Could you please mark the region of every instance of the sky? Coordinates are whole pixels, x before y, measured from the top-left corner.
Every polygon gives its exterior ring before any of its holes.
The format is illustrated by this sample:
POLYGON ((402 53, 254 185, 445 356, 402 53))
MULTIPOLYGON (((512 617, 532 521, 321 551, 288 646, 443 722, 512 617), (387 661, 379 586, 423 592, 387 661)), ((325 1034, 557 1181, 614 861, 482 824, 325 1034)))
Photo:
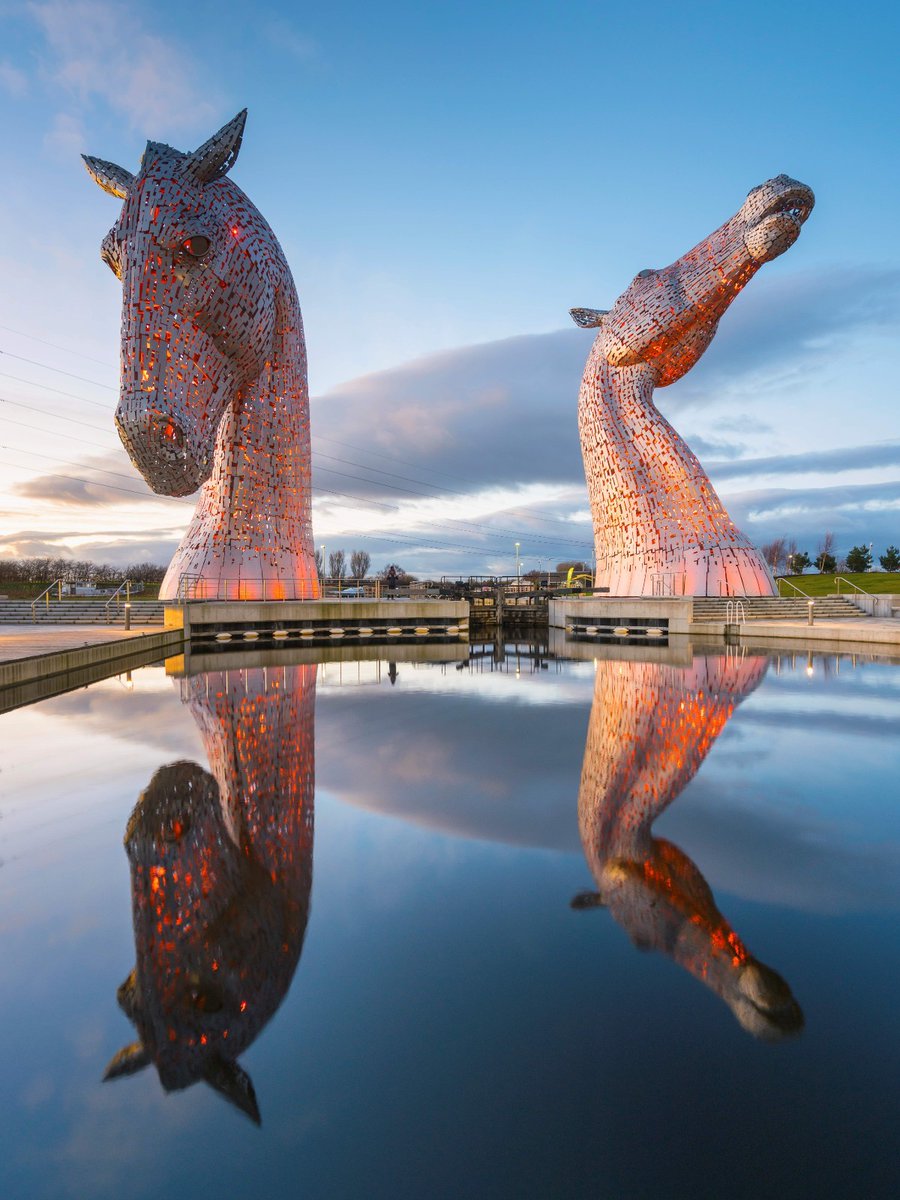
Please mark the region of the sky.
POLYGON ((392 560, 422 576, 514 572, 516 542, 524 570, 591 555, 592 537, 577 431, 577 393, 592 334, 570 324, 570 306, 608 308, 641 268, 669 264, 734 213, 752 186, 783 172, 812 186, 817 204, 794 248, 762 269, 730 309, 710 350, 684 380, 656 394, 658 406, 698 453, 737 524, 758 544, 785 535, 813 554, 827 529, 841 554, 855 544, 900 545, 900 453, 895 376, 900 290, 897 10, 884 2, 789 7, 779 3, 517 3, 211 3, 142 5, 129 0, 0 0, 0 105, 6 165, 0 196, 0 556, 57 553, 115 563, 169 561, 194 502, 152 496, 120 446, 111 420, 117 398, 120 284, 99 259, 99 243, 118 215, 119 202, 93 185, 79 158, 82 151, 136 170, 146 139, 192 150, 246 105, 250 116, 233 179, 259 207, 281 242, 297 282, 309 352, 316 545, 369 551, 375 570, 392 560))

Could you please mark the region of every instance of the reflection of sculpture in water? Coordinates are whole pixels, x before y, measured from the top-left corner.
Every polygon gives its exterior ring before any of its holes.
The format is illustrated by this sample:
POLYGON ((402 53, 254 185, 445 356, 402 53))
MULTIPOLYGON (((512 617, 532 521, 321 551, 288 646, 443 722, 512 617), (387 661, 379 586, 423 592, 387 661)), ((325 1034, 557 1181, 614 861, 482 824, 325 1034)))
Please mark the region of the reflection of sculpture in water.
POLYGON ((761 682, 768 661, 763 658, 697 658, 689 669, 656 662, 601 662, 598 666, 579 795, 579 825, 584 851, 598 890, 575 897, 573 908, 605 906, 641 948, 662 950, 727 1002, 741 1025, 759 1038, 774 1039, 800 1030, 804 1016, 786 983, 776 972, 752 956, 717 908, 711 890, 693 862, 672 843, 652 836, 651 824, 689 784, 738 703, 761 682))
POLYGON ((184 680, 184 696, 201 730, 212 774, 187 761, 160 768, 140 797, 128 824, 125 843, 131 867, 136 966, 118 990, 118 1002, 138 1030, 138 1040, 118 1053, 107 1067, 106 1079, 129 1074, 153 1062, 166 1091, 184 1089, 202 1078, 258 1123, 259 1112, 252 1083, 237 1061, 279 1006, 290 985, 301 952, 309 911, 313 847, 315 665, 211 672, 184 680))

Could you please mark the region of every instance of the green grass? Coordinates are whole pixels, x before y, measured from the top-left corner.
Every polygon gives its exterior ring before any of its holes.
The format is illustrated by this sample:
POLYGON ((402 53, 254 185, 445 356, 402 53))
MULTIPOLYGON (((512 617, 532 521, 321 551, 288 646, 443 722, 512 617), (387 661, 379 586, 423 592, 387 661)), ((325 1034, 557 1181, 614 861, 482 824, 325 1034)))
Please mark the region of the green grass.
MULTIPOLYGON (((876 572, 848 573, 841 576, 840 594, 853 595, 855 590, 843 581, 847 580, 869 594, 895 593, 900 594, 900 573, 876 572)), ((808 596, 824 596, 837 593, 839 589, 836 575, 825 575, 814 573, 784 577, 808 596)), ((786 597, 798 595, 787 583, 779 585, 779 594, 786 597)))

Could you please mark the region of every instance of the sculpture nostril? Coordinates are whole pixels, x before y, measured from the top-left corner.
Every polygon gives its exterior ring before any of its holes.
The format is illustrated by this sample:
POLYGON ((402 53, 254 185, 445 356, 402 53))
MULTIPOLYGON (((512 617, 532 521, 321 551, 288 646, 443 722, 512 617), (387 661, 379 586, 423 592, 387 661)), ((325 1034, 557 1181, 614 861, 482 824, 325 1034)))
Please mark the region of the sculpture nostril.
POLYGON ((185 447, 185 437, 181 428, 170 416, 161 415, 151 419, 151 430, 155 440, 159 440, 163 449, 171 453, 181 455, 185 447))

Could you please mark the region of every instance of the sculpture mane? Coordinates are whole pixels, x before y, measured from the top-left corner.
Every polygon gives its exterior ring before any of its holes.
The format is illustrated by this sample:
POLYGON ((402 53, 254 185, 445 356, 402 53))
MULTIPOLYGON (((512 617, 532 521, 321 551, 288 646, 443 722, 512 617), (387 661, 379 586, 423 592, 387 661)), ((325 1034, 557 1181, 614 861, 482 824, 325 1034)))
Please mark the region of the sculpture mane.
POLYGON ((130 458, 154 492, 184 497, 202 487, 196 511, 160 588, 160 598, 191 597, 299 599, 319 596, 312 537, 309 411, 305 341, 296 290, 282 250, 262 215, 227 175, 238 157, 247 111, 242 112, 192 154, 149 141, 136 176, 111 162, 85 156, 87 170, 102 189, 124 200, 121 216, 102 242, 101 256, 122 281, 121 389, 115 424, 130 458))

